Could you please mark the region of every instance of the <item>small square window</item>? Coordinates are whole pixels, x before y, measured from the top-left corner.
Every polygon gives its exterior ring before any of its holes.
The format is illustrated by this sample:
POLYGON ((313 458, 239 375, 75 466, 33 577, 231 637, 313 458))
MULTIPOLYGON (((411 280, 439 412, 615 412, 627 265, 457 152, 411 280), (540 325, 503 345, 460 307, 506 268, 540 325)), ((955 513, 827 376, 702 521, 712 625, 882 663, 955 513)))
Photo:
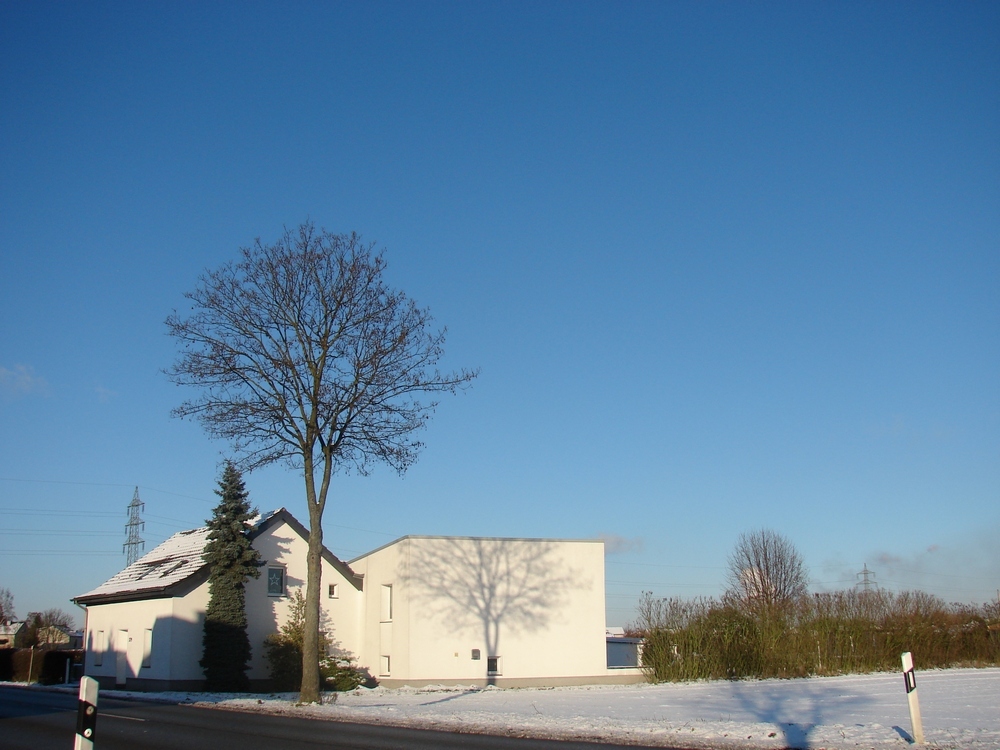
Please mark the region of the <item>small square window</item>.
POLYGON ((267 592, 269 596, 283 596, 285 593, 285 570, 282 568, 272 567, 267 569, 267 592))
POLYGON ((495 656, 487 657, 487 671, 488 675, 502 675, 502 666, 501 657, 495 656))
POLYGON ((328 589, 328 598, 333 599, 339 598, 339 584, 329 584, 328 589))
POLYGON ((471 656, 472 660, 480 660, 481 658, 481 653, 480 649, 472 649, 471 656))

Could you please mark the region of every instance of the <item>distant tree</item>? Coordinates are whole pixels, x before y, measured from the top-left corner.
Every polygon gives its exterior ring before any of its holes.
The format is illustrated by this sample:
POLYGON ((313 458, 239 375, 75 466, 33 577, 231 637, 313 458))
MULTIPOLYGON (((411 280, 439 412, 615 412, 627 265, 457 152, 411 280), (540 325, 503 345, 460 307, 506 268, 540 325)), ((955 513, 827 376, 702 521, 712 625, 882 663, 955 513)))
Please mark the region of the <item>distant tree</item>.
POLYGON ((760 612, 771 611, 792 602, 807 592, 807 573, 801 556, 791 541, 778 533, 768 529, 761 529, 741 534, 728 560, 727 596, 744 608, 760 612))
POLYGON ((208 434, 230 441, 245 471, 282 460, 303 473, 309 524, 301 702, 319 701, 319 638, 322 520, 333 473, 352 469, 367 475, 372 462, 383 462, 401 473, 415 461, 422 445, 414 436, 427 422, 437 403, 419 400, 428 394, 455 392, 476 377, 473 371, 442 373, 436 367, 443 354, 445 331, 432 332, 430 313, 384 282, 384 258, 356 235, 334 235, 305 223, 270 246, 259 242, 242 250, 242 258, 202 277, 196 289, 186 295, 193 308, 189 316, 171 315, 165 322, 183 352, 166 374, 177 384, 198 387, 202 394, 174 410, 176 416, 198 418, 208 434))
POLYGON ((51 608, 40 612, 32 612, 27 615, 24 645, 28 647, 43 645, 50 643, 65 642, 55 636, 59 635, 51 632, 51 628, 70 630, 74 629, 75 625, 72 615, 58 608, 51 608))
POLYGON ((209 599, 204 626, 202 667, 205 672, 207 689, 219 691, 245 691, 250 687, 246 673, 251 654, 245 607, 245 585, 249 577, 259 578, 260 554, 251 547, 249 523, 257 511, 251 509, 248 493, 239 470, 231 462, 227 462, 216 493, 221 499, 207 523, 209 534, 203 557, 210 566, 209 599))
POLYGON ((9 589, 5 588, 0 588, 0 624, 8 624, 16 619, 13 595, 9 589))

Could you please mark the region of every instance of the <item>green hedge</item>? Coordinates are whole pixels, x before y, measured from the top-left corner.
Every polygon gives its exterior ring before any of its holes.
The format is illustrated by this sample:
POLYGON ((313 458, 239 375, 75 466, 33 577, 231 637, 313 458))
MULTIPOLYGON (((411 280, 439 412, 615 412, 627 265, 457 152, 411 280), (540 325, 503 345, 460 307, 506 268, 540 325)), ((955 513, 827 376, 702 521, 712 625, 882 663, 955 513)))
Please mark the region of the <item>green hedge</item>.
MULTIPOLYGON (((0 649, 0 681, 29 682, 37 682, 43 684, 61 684, 65 678, 66 663, 83 664, 84 650, 71 650, 29 649, 0 649), (31 673, 29 678, 29 667, 31 673)), ((74 677, 71 666, 71 679, 74 677)))
POLYGON ((656 598, 645 592, 639 606, 640 617, 634 628, 644 637, 643 666, 652 681, 756 677, 786 677, 899 670, 901 652, 912 651, 919 668, 1000 665, 1000 630, 988 628, 1000 620, 998 604, 979 606, 952 604, 922 592, 848 591, 811 595, 784 606, 752 613, 714 599, 656 598))

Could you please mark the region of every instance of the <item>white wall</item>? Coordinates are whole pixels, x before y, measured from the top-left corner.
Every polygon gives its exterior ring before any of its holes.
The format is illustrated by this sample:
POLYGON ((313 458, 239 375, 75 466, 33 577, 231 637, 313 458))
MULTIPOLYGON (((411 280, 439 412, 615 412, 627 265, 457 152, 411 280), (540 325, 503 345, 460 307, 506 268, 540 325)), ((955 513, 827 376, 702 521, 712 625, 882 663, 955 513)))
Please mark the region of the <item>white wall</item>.
MULTIPOLYGON (((168 681, 200 681, 205 677, 199 663, 203 653, 203 625, 209 598, 209 584, 204 581, 182 596, 88 606, 86 641, 86 674, 113 680, 116 674, 116 654, 120 651, 126 654, 129 679, 168 681), (147 628, 152 631, 149 667, 142 667, 147 628), (101 665, 96 664, 99 632, 108 646, 101 665), (121 630, 128 631, 128 641, 118 635, 121 630)), ((248 621, 248 636, 251 646, 250 679, 266 679, 270 675, 264 656, 264 639, 287 621, 291 594, 298 588, 305 594, 307 541, 283 521, 254 539, 254 545, 265 562, 259 579, 250 579, 246 585, 246 606, 248 621), (285 575, 284 596, 268 596, 266 576, 269 565, 283 568, 285 575)), ((322 566, 321 606, 325 630, 345 650, 356 656, 360 653, 362 594, 337 569, 324 560, 322 566), (332 600, 328 594, 330 584, 336 584, 338 597, 332 600)))
MULTIPOLYGON (((261 578, 249 580, 246 585, 246 605, 248 621, 248 634, 252 650, 250 679, 263 679, 269 677, 263 646, 265 638, 279 629, 289 618, 290 597, 296 589, 305 595, 307 575, 306 555, 309 545, 295 530, 284 522, 257 537, 253 542, 265 564, 261 569, 261 578), (271 566, 283 568, 285 572, 285 595, 277 597, 267 594, 267 570, 271 566)), ((320 598, 322 626, 328 636, 339 643, 342 648, 357 656, 359 651, 360 629, 359 609, 362 594, 339 571, 324 560, 321 566, 321 583, 320 598), (337 584, 338 599, 328 598, 329 584, 337 584)))
POLYGON ((116 676, 118 653, 124 653, 127 679, 152 680, 200 680, 203 676, 197 662, 201 655, 204 607, 207 602, 207 584, 202 584, 186 596, 89 606, 85 642, 87 648, 85 674, 112 679, 116 676), (192 661, 184 656, 196 647, 198 656, 192 661))
POLYGON ((500 684, 523 681, 603 676, 607 674, 604 610, 604 549, 601 541, 509 540, 428 537, 408 537, 351 563, 356 571, 365 573, 365 661, 377 666, 382 655, 390 655, 391 673, 387 684, 403 681, 494 681, 500 684), (391 624, 381 622, 381 586, 388 584, 393 586, 393 616, 391 624), (500 675, 488 675, 488 657, 499 657, 500 675), (473 649, 479 649, 479 660, 472 659, 473 649))
MULTIPOLYGON (((604 547, 601 541, 528 540, 433 537, 408 537, 352 562, 354 570, 365 577, 363 592, 325 560, 322 565, 321 608, 326 632, 384 684, 441 682, 532 684, 602 681, 607 677, 604 609, 604 547), (489 657, 498 657, 499 674, 488 674, 489 657), (337 598, 328 597, 329 584, 337 584, 337 598), (387 611, 388 591, 391 586, 391 617, 387 611)), ((125 652, 129 678, 177 682, 201 680, 202 634, 209 589, 206 581, 181 597, 89 606, 87 625, 87 674, 115 679, 116 650, 125 652), (109 647, 101 665, 96 665, 97 632, 102 632, 109 647), (142 666, 146 629, 153 631, 149 666, 142 666), (120 630, 128 630, 131 642, 118 637, 120 630)), ((245 593, 252 655, 249 678, 268 678, 263 641, 288 620, 292 592, 305 589, 307 541, 283 521, 258 536, 253 543, 265 562, 259 578, 248 581, 245 593), (284 595, 268 595, 267 572, 272 565, 284 570, 284 595)))

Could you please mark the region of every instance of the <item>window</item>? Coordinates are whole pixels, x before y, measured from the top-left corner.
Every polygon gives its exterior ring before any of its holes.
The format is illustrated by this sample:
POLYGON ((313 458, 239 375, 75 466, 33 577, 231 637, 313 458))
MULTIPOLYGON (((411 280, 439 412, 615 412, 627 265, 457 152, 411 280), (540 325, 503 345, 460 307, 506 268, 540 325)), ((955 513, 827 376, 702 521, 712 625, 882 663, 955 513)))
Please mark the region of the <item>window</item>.
POLYGON ((99 629, 95 635, 93 644, 94 654, 94 666, 102 666, 103 664, 104 653, 106 649, 105 631, 99 629))
POLYGON ((168 569, 161 573, 161 577, 165 577, 175 572, 188 563, 188 560, 181 560, 168 569))
POLYGON ((481 658, 481 653, 480 649, 472 649, 471 656, 472 660, 480 660, 481 658))
POLYGON ((390 676, 390 656, 386 655, 382 655, 380 659, 380 676, 390 676))
POLYGON ((339 584, 329 584, 328 591, 328 597, 331 599, 335 599, 339 598, 339 584))
POLYGON ((392 585, 381 585, 381 613, 380 622, 392 622, 392 585))
POLYGON ((141 667, 146 668, 151 667, 152 637, 153 631, 150 627, 144 630, 143 657, 141 667))
POLYGON ((285 583, 285 569, 276 567, 269 567, 267 571, 267 592, 269 596, 282 596, 286 593, 284 589, 285 583))
POLYGON ((487 671, 488 675, 502 675, 502 659, 498 656, 487 657, 487 671))

